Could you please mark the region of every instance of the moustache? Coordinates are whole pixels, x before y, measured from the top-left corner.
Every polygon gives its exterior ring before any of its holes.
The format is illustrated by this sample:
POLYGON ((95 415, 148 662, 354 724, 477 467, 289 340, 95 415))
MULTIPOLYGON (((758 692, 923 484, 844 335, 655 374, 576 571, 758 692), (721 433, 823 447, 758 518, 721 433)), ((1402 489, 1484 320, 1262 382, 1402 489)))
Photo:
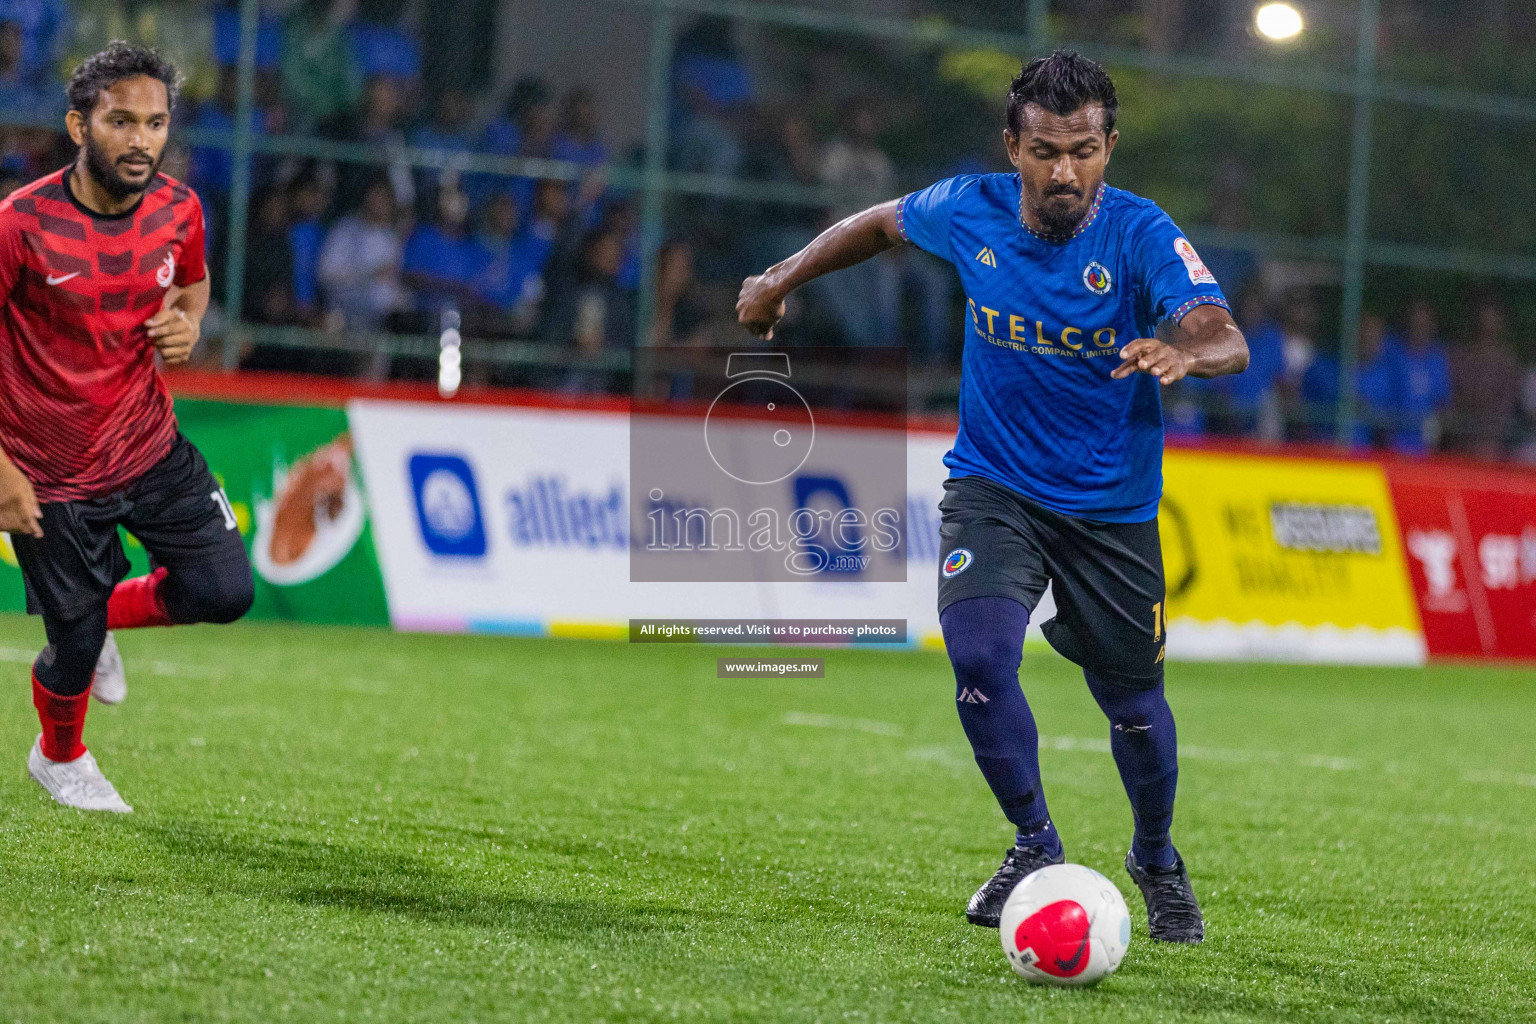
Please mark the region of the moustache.
POLYGON ((1060 196, 1081 197, 1083 194, 1082 190, 1068 186, 1058 186, 1045 189, 1044 196, 1050 198, 1060 196))

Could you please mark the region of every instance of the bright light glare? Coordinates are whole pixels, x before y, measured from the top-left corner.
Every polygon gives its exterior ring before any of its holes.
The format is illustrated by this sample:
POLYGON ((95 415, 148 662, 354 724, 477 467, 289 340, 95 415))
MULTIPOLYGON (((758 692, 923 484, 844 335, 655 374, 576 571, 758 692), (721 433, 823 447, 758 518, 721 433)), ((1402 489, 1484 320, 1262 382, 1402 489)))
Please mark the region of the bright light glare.
POLYGON ((1264 4, 1257 9, 1255 16, 1255 26, 1259 33, 1270 40, 1279 41, 1287 41, 1295 38, 1303 30, 1303 22, 1300 12, 1289 3, 1274 2, 1264 4))

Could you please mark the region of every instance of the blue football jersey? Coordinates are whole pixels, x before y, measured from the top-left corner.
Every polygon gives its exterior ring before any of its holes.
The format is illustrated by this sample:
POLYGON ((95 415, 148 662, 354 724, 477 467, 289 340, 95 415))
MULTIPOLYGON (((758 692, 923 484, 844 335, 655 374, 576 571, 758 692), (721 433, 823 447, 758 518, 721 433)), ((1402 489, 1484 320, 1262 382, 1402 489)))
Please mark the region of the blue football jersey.
POLYGON ((1168 215, 1149 200, 1101 184, 1089 212, 1069 238, 1052 240, 1022 223, 1020 178, 1013 174, 960 175, 901 198, 896 213, 903 238, 951 262, 959 273, 967 299, 958 435, 945 461, 953 476, 981 476, 1063 514, 1107 522, 1142 522, 1156 517, 1161 492, 1163 433, 1158 380, 1141 373, 1113 381, 1121 347, 1135 338, 1151 337, 1160 320, 1178 321, 1200 304, 1228 305, 1214 278, 1168 215))

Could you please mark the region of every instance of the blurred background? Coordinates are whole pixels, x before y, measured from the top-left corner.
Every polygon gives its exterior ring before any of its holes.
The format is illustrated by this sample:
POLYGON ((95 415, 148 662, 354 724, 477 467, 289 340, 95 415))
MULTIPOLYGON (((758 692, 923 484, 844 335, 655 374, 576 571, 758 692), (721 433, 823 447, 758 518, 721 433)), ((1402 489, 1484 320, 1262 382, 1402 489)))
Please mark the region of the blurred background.
MULTIPOLYGON (((1158 201, 1184 228, 1222 284, 1254 352, 1249 372, 1215 383, 1187 381, 1165 395, 1169 432, 1536 462, 1536 65, 1536 7, 1507 0, 1375 0, 1266 4, 1243 0, 840 0, 791 4, 715 0, 459 1, 397 0, 0 0, 0 195, 69 161, 62 83, 70 68, 114 37, 155 44, 180 64, 187 81, 165 170, 192 183, 206 205, 216 306, 204 327, 206 364, 373 379, 439 380, 442 328, 457 324, 465 384, 627 394, 632 355, 650 345, 742 343, 732 307, 740 280, 793 252, 840 215, 960 172, 1007 170, 1001 139, 1004 93, 1021 60, 1066 44, 1107 63, 1120 89, 1122 138, 1108 180, 1158 201)), ((909 349, 914 413, 953 413, 964 302, 950 267, 911 248, 803 289, 776 340, 803 345, 904 345, 909 349)))

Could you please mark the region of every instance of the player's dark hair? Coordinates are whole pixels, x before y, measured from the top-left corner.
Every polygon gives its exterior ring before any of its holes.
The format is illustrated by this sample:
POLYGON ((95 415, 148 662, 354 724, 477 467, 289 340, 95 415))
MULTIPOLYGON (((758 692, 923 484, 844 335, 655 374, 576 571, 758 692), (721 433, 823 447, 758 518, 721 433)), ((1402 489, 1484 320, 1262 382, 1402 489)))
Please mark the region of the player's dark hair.
POLYGON ((1069 115, 1086 105, 1101 104, 1105 111, 1104 128, 1106 134, 1115 128, 1118 103, 1115 86, 1102 65, 1071 50, 1056 50, 1051 55, 1026 63, 1011 83, 1007 98, 1006 118, 1008 127, 1015 133, 1022 131, 1022 110, 1027 103, 1034 103, 1059 116, 1069 115))
POLYGON ((102 91, 125 79, 142 75, 159 80, 166 86, 169 108, 175 107, 183 77, 175 66, 153 49, 115 39, 106 48, 83 61, 70 76, 66 89, 70 107, 88 117, 94 109, 102 91))

